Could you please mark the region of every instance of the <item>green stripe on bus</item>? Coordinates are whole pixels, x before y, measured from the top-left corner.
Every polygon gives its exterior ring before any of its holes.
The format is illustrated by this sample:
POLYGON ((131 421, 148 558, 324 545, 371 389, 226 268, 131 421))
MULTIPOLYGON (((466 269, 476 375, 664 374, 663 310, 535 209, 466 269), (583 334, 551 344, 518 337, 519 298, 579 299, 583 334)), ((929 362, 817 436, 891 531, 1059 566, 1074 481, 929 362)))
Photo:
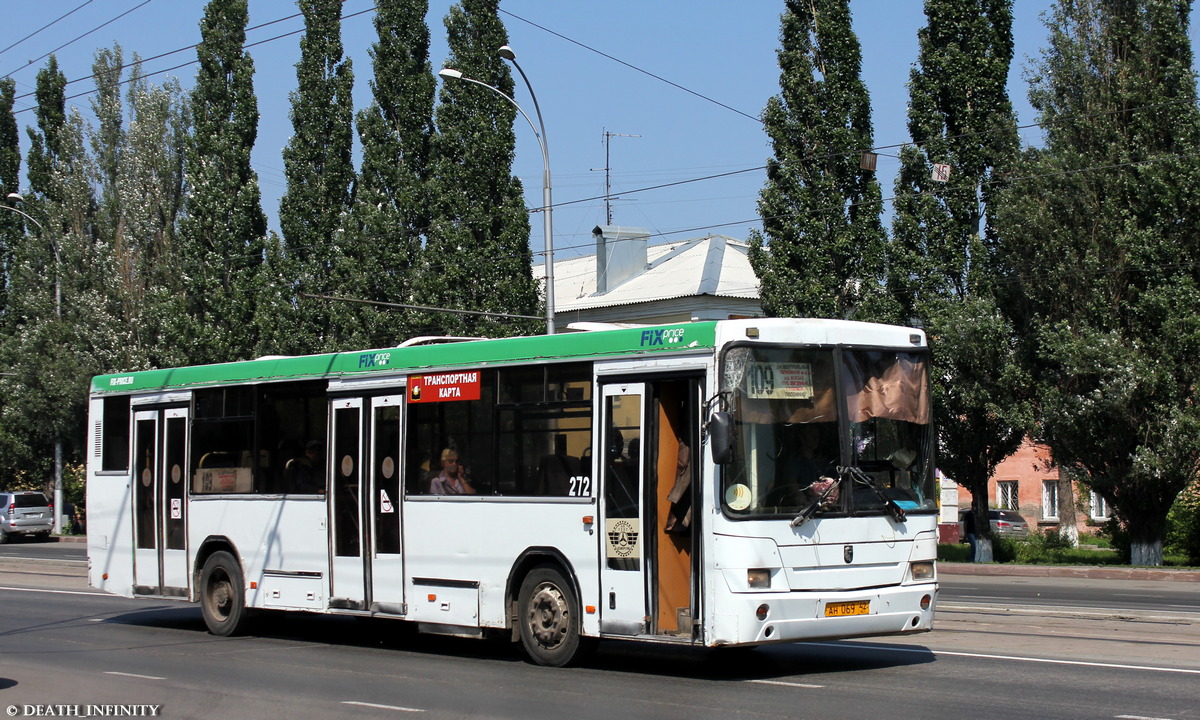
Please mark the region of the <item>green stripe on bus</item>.
POLYGON ((401 348, 389 348, 321 355, 274 358, 220 364, 102 375, 92 379, 92 393, 126 392, 238 383, 366 376, 375 373, 403 373, 431 368, 499 364, 545 360, 593 359, 656 354, 715 348, 716 322, 702 322, 649 327, 448 343, 401 348))

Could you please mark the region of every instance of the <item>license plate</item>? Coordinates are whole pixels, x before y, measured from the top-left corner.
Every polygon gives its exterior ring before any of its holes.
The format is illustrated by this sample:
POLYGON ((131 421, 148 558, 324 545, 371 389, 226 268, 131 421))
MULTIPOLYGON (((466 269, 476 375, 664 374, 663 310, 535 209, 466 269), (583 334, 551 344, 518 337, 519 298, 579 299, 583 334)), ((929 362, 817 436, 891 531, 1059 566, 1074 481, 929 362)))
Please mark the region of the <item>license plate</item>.
POLYGON ((827 603, 825 607, 825 617, 831 617, 852 616, 869 614, 870 605, 869 601, 852 601, 848 602, 843 602, 827 603))

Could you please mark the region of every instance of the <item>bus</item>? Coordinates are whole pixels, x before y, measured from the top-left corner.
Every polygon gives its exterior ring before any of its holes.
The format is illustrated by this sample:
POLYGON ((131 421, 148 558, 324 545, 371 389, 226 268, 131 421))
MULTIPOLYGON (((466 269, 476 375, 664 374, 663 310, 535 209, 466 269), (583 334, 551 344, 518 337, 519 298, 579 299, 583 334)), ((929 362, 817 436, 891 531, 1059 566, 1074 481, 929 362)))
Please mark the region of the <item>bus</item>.
POLYGON ((425 632, 474 637, 499 636, 520 643, 535 664, 565 666, 604 637, 717 648, 930 631, 935 608, 938 499, 935 483, 926 337, 921 330, 848 321, 761 318, 591 330, 547 336, 471 340, 422 338, 389 348, 102 375, 90 384, 87 464, 89 584, 116 595, 198 602, 209 632, 222 637, 245 631, 247 617, 263 609, 396 619, 425 632))

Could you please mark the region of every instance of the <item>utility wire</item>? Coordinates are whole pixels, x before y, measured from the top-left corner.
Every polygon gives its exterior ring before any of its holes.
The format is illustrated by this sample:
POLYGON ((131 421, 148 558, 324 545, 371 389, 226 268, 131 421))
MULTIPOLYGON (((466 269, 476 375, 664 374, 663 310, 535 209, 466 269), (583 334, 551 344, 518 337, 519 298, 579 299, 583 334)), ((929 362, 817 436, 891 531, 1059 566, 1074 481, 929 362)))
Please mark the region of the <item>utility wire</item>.
POLYGON ((736 113, 761 124, 763 119, 744 112, 648 71, 612 56, 522 17, 518 16, 500 7, 499 12, 544 31, 594 53, 688 93, 709 102, 736 113))
POLYGON ((143 0, 143 2, 113 18, 42 55, 34 59, 29 61, 24 65, 10 72, 4 75, 9 76, 30 66, 56 52, 118 20, 153 1, 154 0, 143 0))
POLYGON ((15 47, 25 41, 33 37, 42 31, 50 27, 69 16, 80 9, 94 1, 92 0, 87 0, 83 3, 52 21, 23 37, 0 51, 0 55, 15 47))

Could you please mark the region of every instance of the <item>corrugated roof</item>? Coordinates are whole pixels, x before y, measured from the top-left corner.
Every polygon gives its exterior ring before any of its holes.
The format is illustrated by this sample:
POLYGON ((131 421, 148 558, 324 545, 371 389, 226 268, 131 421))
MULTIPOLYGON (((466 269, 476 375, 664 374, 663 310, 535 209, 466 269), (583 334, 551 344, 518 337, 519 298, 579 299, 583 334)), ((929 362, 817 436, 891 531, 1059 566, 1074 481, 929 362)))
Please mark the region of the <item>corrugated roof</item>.
POLYGON ((648 269, 604 293, 596 294, 596 254, 555 261, 555 307, 557 312, 616 306, 703 295, 751 299, 759 298, 759 282, 749 262, 748 255, 749 245, 725 235, 713 235, 680 242, 647 247, 648 269))

